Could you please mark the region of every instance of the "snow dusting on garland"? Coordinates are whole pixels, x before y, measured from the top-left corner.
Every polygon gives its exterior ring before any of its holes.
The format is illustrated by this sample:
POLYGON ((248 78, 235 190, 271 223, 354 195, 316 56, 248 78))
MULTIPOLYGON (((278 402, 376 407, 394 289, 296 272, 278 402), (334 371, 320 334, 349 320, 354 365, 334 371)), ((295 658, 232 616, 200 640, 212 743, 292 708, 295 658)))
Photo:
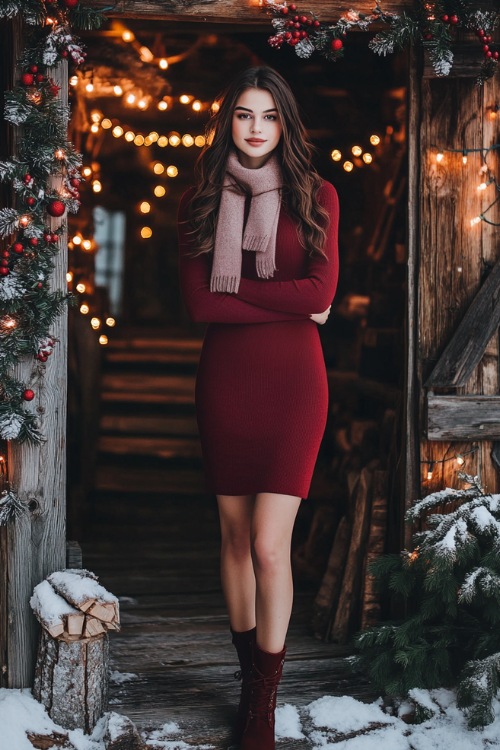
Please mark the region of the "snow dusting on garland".
POLYGON ((27 356, 34 357, 42 368, 56 343, 49 329, 69 299, 64 292, 50 290, 49 281, 64 229, 62 223, 55 232, 49 225, 49 217, 64 217, 67 212, 77 213, 78 207, 81 157, 67 139, 69 109, 58 100, 59 88, 48 74, 48 68, 65 59, 74 67, 84 62, 85 54, 72 32, 73 27, 85 29, 99 28, 105 17, 101 13, 83 5, 77 0, 20 0, 0 4, 0 19, 10 19, 20 14, 29 27, 28 42, 19 59, 17 84, 5 94, 5 120, 18 129, 17 152, 10 160, 0 162, 0 180, 10 186, 15 197, 15 206, 0 209, 0 439, 39 443, 43 441, 35 415, 25 405, 36 397, 35 391, 12 375, 14 366, 27 356))
POLYGON ((441 2, 418 0, 414 9, 397 14, 384 12, 377 1, 370 15, 350 9, 334 24, 324 24, 310 12, 298 11, 295 4, 279 3, 272 0, 264 0, 263 7, 276 17, 271 21, 276 33, 267 40, 272 47, 279 48, 286 44, 292 46, 299 57, 309 58, 315 50, 328 59, 335 61, 343 56, 345 39, 348 32, 355 28, 365 31, 374 23, 388 25, 389 29, 377 32, 369 43, 369 47, 377 54, 385 56, 412 44, 425 43, 436 75, 445 76, 449 74, 453 63, 453 53, 452 49, 456 28, 475 33, 478 38, 478 51, 484 57, 477 81, 481 83, 492 77, 499 68, 500 44, 494 43, 492 35, 500 20, 500 10, 483 10, 477 7, 477 3, 470 0, 445 0, 441 2))

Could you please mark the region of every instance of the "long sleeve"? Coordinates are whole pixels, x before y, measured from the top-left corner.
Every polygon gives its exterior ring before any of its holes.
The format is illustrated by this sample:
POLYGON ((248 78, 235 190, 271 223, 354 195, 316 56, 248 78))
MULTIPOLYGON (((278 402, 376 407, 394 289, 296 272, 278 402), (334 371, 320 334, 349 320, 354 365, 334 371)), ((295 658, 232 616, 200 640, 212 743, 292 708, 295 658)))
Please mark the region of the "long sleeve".
POLYGON ((324 250, 328 259, 318 255, 311 257, 308 264, 307 277, 288 281, 276 281, 270 280, 256 281, 242 278, 237 293, 232 295, 238 299, 272 310, 292 313, 315 314, 324 312, 331 303, 336 291, 338 279, 338 236, 339 204, 336 190, 331 183, 324 182, 319 193, 319 202, 327 210, 330 217, 326 244, 324 250))
POLYGON ((182 296, 189 316, 193 322, 208 323, 261 323, 308 319, 307 315, 265 309, 264 305, 255 305, 238 298, 232 293, 210 292, 211 258, 206 253, 192 258, 187 254, 192 247, 186 222, 188 205, 193 193, 193 188, 184 193, 179 204, 178 217, 179 259, 179 277, 182 296))

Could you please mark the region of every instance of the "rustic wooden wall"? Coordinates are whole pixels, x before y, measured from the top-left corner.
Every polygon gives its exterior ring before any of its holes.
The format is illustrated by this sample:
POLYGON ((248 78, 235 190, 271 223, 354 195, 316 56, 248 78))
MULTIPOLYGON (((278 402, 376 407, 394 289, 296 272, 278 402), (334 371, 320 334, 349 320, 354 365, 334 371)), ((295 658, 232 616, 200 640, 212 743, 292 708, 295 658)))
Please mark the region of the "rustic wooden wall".
MULTIPOLYGON (((34 365, 35 360, 28 360, 20 364, 15 374, 32 382, 36 395, 32 405, 39 416, 42 431, 49 439, 40 447, 10 444, 8 460, 10 482, 27 506, 29 511, 8 527, 4 553, 7 569, 0 572, 7 580, 7 610, 8 614, 7 651, 7 686, 14 688, 32 685, 38 629, 29 602, 34 586, 54 570, 65 567, 66 552, 66 363, 67 319, 64 313, 51 330, 58 343, 46 365, 34 365)), ((57 257, 56 266, 51 282, 51 288, 66 290, 67 244, 63 236, 60 241, 61 250, 57 257)), ((49 74, 61 88, 60 97, 67 103, 67 63, 47 70, 49 74)), ((12 62, 16 60, 24 37, 21 24, 16 20, 12 25, 12 62)), ((54 229, 60 220, 51 220, 54 229)))
MULTIPOLYGON (((425 427, 425 394, 424 383, 481 285, 483 279, 500 255, 499 228, 483 222, 471 227, 470 220, 488 206, 498 195, 493 185, 483 192, 477 189, 481 181, 479 171, 482 163, 480 155, 469 154, 467 164, 463 165, 461 155, 444 152, 442 163, 436 162, 436 147, 458 149, 488 147, 500 141, 500 117, 491 118, 491 110, 500 100, 500 80, 497 76, 482 87, 476 86, 473 78, 422 79, 420 86, 420 123, 415 123, 420 139, 420 158, 419 235, 417 373, 420 397, 420 435, 425 427)), ((464 468, 468 473, 479 473, 487 490, 493 492, 500 489, 500 476, 491 461, 491 441, 450 443, 445 441, 433 442, 420 439, 420 461, 440 460, 469 450, 473 444, 479 445, 479 452, 466 457, 464 468)), ((465 386, 449 392, 460 394, 495 394, 499 392, 498 330, 488 345, 484 356, 465 386)), ((420 468, 421 494, 446 486, 463 486, 458 477, 456 460, 434 465, 432 480, 427 479, 428 464, 422 463, 420 468)), ((488 160, 499 180, 500 176, 500 160, 497 152, 490 152, 488 160)), ((486 215, 492 222, 500 222, 500 203, 486 215)))

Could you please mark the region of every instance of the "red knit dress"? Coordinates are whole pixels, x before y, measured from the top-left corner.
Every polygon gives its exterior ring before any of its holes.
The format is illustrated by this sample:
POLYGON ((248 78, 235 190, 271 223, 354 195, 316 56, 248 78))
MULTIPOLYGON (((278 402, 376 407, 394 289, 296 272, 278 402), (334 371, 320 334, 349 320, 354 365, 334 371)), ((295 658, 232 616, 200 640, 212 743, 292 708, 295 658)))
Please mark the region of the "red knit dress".
POLYGON ((242 272, 238 293, 210 292, 211 253, 192 258, 187 255, 193 248, 186 222, 193 187, 183 194, 179 209, 179 266, 181 290, 188 313, 193 321, 208 323, 196 377, 195 402, 203 456, 207 490, 215 494, 240 495, 268 492, 307 498, 314 468, 326 423, 328 404, 328 388, 325 364, 317 325, 308 314, 324 312, 333 300, 338 280, 338 198, 334 186, 324 181, 317 197, 331 217, 325 249, 328 260, 316 254, 311 258, 298 241, 296 225, 283 207, 280 212, 276 244, 276 270, 271 280, 257 277, 254 252, 243 251, 242 272))

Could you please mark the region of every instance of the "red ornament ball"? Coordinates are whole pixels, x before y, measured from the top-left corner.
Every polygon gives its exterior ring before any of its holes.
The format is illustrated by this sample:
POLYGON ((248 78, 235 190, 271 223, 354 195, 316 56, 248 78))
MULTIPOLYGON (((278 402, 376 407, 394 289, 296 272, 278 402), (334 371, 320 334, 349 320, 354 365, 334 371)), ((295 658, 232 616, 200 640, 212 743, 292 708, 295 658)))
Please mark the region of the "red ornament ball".
POLYGON ((78 188, 80 184, 80 180, 76 178, 71 178, 70 181, 70 185, 73 187, 78 188))
POLYGON ((36 247, 38 244, 38 238, 34 237, 33 237, 29 239, 29 245, 33 247, 36 247))
POLYGON ((24 73, 21 77, 21 81, 22 85, 27 86, 32 86, 34 82, 34 75, 30 73, 24 73))
POLYGON ((61 53, 61 57, 65 58, 68 57, 68 52, 67 50, 63 50, 61 53))
POLYGON ((63 0, 64 5, 69 9, 71 9, 75 8, 78 4, 79 0, 63 0))
POLYGON ((493 58, 496 60, 498 60, 500 55, 498 51, 494 51, 493 54, 493 58))
POLYGON ((37 74, 36 76, 36 80, 38 83, 42 83, 45 79, 45 76, 42 74, 37 74))
POLYGON ((53 200, 47 205, 47 210, 50 215, 54 217, 60 217, 64 214, 66 209, 65 205, 62 201, 58 200, 53 200))
POLYGON ((38 66, 36 65, 32 65, 29 67, 29 71, 34 74, 38 72, 38 66))
POLYGON ((2 256, 3 258, 8 259, 10 257, 10 253, 6 250, 2 251, 2 256))
POLYGON ((9 273, 10 272, 8 268, 3 266, 0 266, 0 276, 7 276, 9 273))
POLYGON ((6 259, 2 259, 0 262, 0 266, 2 266, 3 267, 8 266, 8 260, 6 259))
POLYGON ((52 235, 52 239, 50 240, 54 243, 57 242, 59 238, 57 234, 53 233, 52 235))
POLYGON ((24 390, 24 391, 22 396, 24 400, 29 401, 33 400, 35 396, 34 390, 28 389, 24 390))
POLYGON ((25 174, 24 178, 24 183, 27 184, 31 181, 32 178, 30 174, 25 174))
POLYGON ((289 7, 290 11, 294 12, 295 10, 296 12, 296 5, 294 4, 290 4, 289 7))
POLYGON ((331 43, 331 47, 333 51, 338 51, 343 48, 343 44, 342 40, 338 39, 333 39, 331 43))
POLYGON ((42 282, 38 282, 36 286, 37 286, 38 289, 42 289, 43 288, 43 284, 42 282))
POLYGON ((35 205, 36 201, 36 200, 34 197, 30 196, 28 197, 27 197, 25 202, 29 207, 33 207, 35 205))
POLYGON ((22 254, 24 250, 24 246, 21 243, 17 242, 13 244, 12 249, 15 253, 20 254, 22 254))
POLYGON ((459 23, 459 19, 457 15, 452 15, 449 20, 450 22, 450 24, 455 25, 459 23))

